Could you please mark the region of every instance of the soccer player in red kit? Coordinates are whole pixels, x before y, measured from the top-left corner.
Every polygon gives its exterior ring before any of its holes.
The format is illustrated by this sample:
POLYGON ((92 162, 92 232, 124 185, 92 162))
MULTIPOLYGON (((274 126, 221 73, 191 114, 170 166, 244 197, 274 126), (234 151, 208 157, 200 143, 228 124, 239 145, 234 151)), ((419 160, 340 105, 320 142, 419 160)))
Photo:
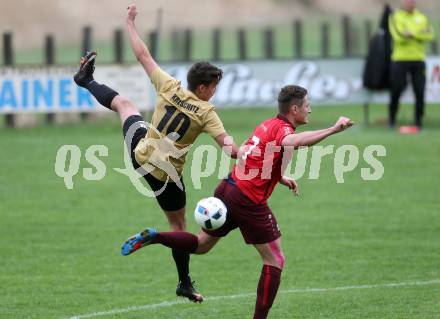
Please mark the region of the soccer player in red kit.
POLYGON ((275 216, 267 204, 268 200, 278 182, 292 189, 294 195, 298 195, 298 186, 295 180, 283 177, 284 169, 291 159, 294 149, 303 146, 311 146, 331 135, 340 132, 353 125, 352 121, 345 117, 340 117, 334 125, 326 129, 304 132, 296 134, 295 130, 299 125, 308 124, 308 115, 312 111, 307 95, 307 90, 299 86, 289 85, 282 88, 278 97, 278 115, 259 124, 255 129, 252 135, 241 148, 240 158, 229 177, 221 182, 215 191, 214 196, 222 200, 228 209, 227 219, 224 225, 217 230, 208 230, 202 229, 198 236, 185 232, 157 232, 150 227, 141 233, 142 246, 159 243, 168 247, 196 254, 202 254, 208 252, 218 241, 232 230, 239 228, 247 244, 252 244, 257 250, 262 258, 263 266, 258 285, 254 319, 266 318, 276 296, 285 259, 281 247, 281 234, 275 216))

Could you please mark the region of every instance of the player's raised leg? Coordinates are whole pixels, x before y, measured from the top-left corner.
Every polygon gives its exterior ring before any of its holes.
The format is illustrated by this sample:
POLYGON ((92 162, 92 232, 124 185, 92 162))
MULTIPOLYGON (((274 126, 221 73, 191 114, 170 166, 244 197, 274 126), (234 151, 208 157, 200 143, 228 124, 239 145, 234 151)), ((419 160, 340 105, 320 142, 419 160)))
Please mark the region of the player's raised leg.
POLYGON ((105 107, 118 113, 123 124, 131 116, 140 116, 139 112, 133 103, 127 98, 120 96, 118 92, 104 84, 101 84, 94 80, 93 74, 95 69, 95 63, 97 54, 94 50, 93 52, 87 52, 86 55, 81 58, 80 63, 80 68, 74 76, 74 80, 77 85, 86 88, 96 99, 99 103, 105 107))
POLYGON ((270 309, 275 299, 280 282, 281 274, 285 261, 283 253, 281 249, 281 240, 279 238, 267 244, 260 244, 254 245, 261 257, 263 262, 263 265, 257 289, 257 297, 253 319, 263 319, 267 318, 270 309))
POLYGON ((176 249, 187 253, 196 254, 204 254, 210 251, 220 239, 220 237, 214 237, 202 231, 197 235, 187 232, 182 231, 168 232, 158 232, 153 228, 146 228, 145 230, 129 238, 122 246, 121 251, 122 255, 128 255, 135 252, 142 247, 153 244, 161 244, 172 249, 176 249))
POLYGON ((198 238, 198 245, 195 254, 205 254, 209 252, 218 242, 221 238, 222 237, 215 237, 206 233, 207 232, 201 231, 200 232, 197 236, 198 238))

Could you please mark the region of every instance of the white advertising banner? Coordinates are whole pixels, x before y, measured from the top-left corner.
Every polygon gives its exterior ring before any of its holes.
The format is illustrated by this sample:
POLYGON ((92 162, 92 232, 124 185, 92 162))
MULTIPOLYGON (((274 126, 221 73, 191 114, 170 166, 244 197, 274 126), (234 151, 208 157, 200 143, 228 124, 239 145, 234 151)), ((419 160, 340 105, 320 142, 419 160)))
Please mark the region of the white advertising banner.
MULTIPOLYGON (((364 59, 354 58, 352 59, 334 59, 302 61, 273 61, 241 62, 220 65, 224 72, 223 78, 212 101, 217 107, 244 107, 267 106, 276 104, 278 92, 282 86, 289 84, 296 84, 307 88, 313 105, 362 104, 366 101, 387 104, 390 95, 386 91, 370 94, 362 86, 362 75, 364 64, 364 59)), ((427 61, 426 103, 440 103, 440 57, 428 57, 427 61)), ((186 73, 191 65, 170 65, 164 69, 180 80, 186 86, 186 73)), ((402 102, 409 102, 413 101, 412 87, 408 86, 402 97, 402 102)))
MULTIPOLYGON (((281 87, 287 84, 297 84, 307 88, 313 105, 344 104, 360 104, 365 102, 367 98, 376 103, 388 103, 388 96, 386 92, 369 95, 362 87, 362 72, 364 63, 362 59, 355 58, 351 59, 336 59, 301 61, 278 61, 274 60, 258 61, 248 61, 219 64, 225 73, 212 101, 218 107, 245 107, 268 106, 276 104, 277 95, 281 87)), ((76 86, 72 77, 76 69, 71 67, 57 68, 3 68, 0 73, 0 113, 53 112, 92 112, 104 110, 87 91, 76 86)), ((155 93, 141 65, 98 65, 95 72, 96 80, 113 88, 121 94, 129 98, 142 110, 151 109, 154 105, 155 93)), ((440 57, 428 57, 427 62, 427 71, 426 102, 431 103, 440 103, 440 57)), ((191 64, 165 64, 161 67, 186 85, 186 74, 191 64)), ((412 101, 412 94, 409 86, 402 99, 407 102, 412 101)))
MULTIPOLYGON (((87 90, 77 86, 73 80, 73 74, 77 71, 77 67, 45 67, 43 68, 2 68, 0 72, 0 113, 29 113, 90 112, 109 111, 100 105, 87 90)), ((95 79, 113 88, 121 94, 130 98, 142 110, 148 109, 151 102, 149 86, 149 80, 142 68, 137 65, 102 65, 95 70, 95 79)))
POLYGON ((427 102, 436 103, 440 103, 440 57, 433 57, 427 59, 427 79, 426 98, 427 102))

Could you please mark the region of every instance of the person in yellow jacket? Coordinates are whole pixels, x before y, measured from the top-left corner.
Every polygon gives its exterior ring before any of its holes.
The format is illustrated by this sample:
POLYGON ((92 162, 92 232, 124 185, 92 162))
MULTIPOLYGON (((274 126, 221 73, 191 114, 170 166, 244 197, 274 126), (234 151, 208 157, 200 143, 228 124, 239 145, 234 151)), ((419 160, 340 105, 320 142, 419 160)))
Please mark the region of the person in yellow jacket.
POLYGON ((424 112, 424 95, 426 79, 425 52, 426 43, 433 40, 434 36, 433 30, 426 16, 416 9, 416 0, 403 0, 403 4, 402 9, 398 9, 389 17, 389 27, 393 42, 391 61, 391 94, 389 108, 389 126, 394 128, 399 104, 400 97, 406 86, 408 73, 410 75, 413 87, 415 98, 415 125, 420 129, 422 125, 422 119, 424 112))

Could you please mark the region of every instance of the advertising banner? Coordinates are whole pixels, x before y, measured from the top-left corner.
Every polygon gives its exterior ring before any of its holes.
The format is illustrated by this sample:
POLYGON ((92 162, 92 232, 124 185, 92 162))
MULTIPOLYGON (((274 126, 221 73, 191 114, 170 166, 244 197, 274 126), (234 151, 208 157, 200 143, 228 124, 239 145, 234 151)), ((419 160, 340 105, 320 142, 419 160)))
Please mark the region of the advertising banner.
MULTIPOLYGON (((363 89, 361 77, 364 61, 358 58, 352 59, 337 59, 293 61, 282 60, 244 61, 233 63, 223 63, 219 65, 225 72, 212 101, 218 107, 262 107, 275 105, 280 88, 287 84, 296 84, 308 88, 310 98, 314 106, 338 104, 363 104, 366 100, 376 103, 388 104, 388 92, 370 94, 363 89)), ((70 67, 52 68, 3 68, 0 73, 0 113, 57 112, 86 112, 105 111, 86 90, 78 87, 73 81, 73 75, 77 69, 70 67)), ((123 95, 129 98, 142 110, 153 109, 155 102, 155 93, 145 72, 139 64, 130 65, 98 65, 95 72, 95 79, 113 88, 123 95)), ((426 99, 427 103, 440 103, 440 57, 428 57, 427 62, 427 72, 426 99)), ((182 86, 186 87, 186 75, 191 64, 162 64, 163 69, 182 82, 182 86)), ((412 91, 409 86, 402 98, 403 103, 413 101, 412 91)))
MULTIPOLYGON (((86 112, 99 112, 108 110, 100 105, 87 90, 77 86, 73 80, 73 76, 78 67, 43 67, 41 68, 2 68, 0 72, 0 113, 33 113, 86 112)), ((141 110, 146 110, 151 102, 149 94, 149 80, 142 68, 137 65, 104 65, 96 68, 95 73, 95 79, 113 88, 122 95, 129 97, 141 110)))

